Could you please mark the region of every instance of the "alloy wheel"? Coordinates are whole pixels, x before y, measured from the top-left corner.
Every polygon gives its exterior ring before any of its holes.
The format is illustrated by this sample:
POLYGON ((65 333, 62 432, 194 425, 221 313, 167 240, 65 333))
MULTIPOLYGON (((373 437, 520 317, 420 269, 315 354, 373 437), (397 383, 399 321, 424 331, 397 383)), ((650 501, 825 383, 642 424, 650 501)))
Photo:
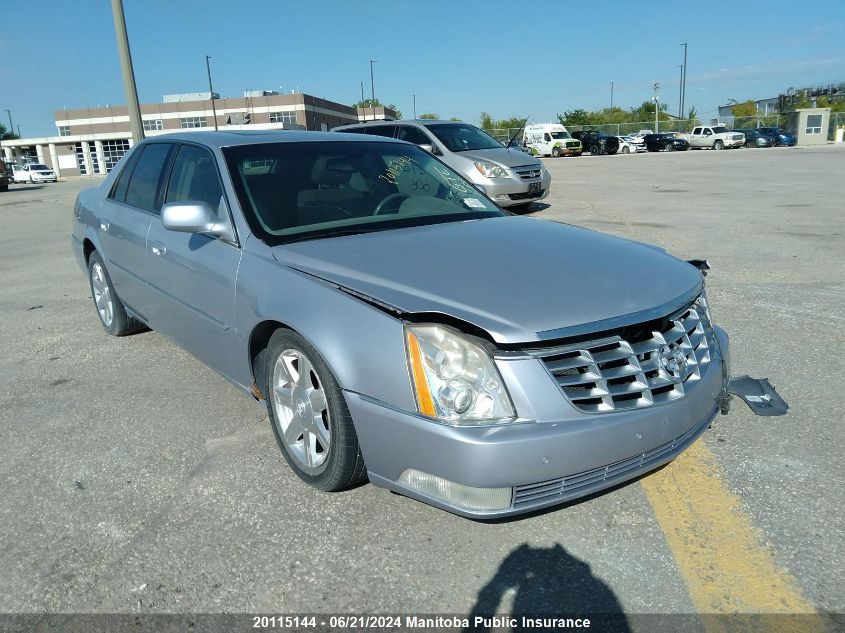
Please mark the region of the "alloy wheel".
POLYGON ((95 262, 92 266, 91 271, 91 282, 96 308, 101 319, 106 328, 111 328, 114 318, 114 308, 109 285, 102 266, 99 262, 95 262))
POLYGON ((302 470, 310 474, 318 474, 325 469, 331 446, 331 418, 322 382, 309 358, 298 349, 288 348, 279 355, 273 369, 271 388, 273 412, 279 433, 289 454, 302 470))

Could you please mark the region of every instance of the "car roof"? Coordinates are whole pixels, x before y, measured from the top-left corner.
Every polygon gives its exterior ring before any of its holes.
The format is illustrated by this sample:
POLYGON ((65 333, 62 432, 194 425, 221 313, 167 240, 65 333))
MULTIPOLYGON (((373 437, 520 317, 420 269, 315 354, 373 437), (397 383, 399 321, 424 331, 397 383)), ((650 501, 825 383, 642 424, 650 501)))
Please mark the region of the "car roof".
POLYGON ((387 120, 356 123, 339 126, 333 129, 342 129, 351 127, 362 128, 374 126, 397 124, 415 124, 425 126, 436 124, 457 125, 474 125, 464 121, 454 121, 434 119, 413 119, 409 120, 399 120, 387 121, 387 120))
POLYGON ((331 132, 303 131, 295 130, 266 130, 244 131, 197 131, 173 133, 148 137, 144 142, 166 141, 170 142, 179 141, 198 143, 211 148, 218 148, 245 145, 271 143, 337 141, 373 142, 390 142, 405 143, 397 140, 376 136, 368 137, 357 134, 346 134, 331 132))

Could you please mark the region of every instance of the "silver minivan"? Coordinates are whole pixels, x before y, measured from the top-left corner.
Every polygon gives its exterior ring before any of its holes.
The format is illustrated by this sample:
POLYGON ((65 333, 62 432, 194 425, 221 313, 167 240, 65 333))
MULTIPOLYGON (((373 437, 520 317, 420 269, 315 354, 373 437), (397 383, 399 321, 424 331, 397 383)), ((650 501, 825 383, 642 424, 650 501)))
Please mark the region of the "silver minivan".
POLYGON ((337 132, 369 134, 399 139, 416 144, 436 156, 479 188, 500 207, 513 207, 524 206, 547 197, 550 190, 551 176, 538 159, 516 149, 508 149, 500 142, 476 126, 463 122, 432 120, 412 120, 408 121, 380 121, 342 126, 331 130, 337 132))

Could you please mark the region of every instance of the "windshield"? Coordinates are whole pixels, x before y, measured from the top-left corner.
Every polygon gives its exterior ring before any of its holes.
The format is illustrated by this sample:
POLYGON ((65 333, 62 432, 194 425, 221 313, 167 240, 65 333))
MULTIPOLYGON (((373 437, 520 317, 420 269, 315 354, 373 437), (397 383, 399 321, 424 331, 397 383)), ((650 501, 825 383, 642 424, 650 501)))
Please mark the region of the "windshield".
POLYGON ((720 133, 724 133, 729 131, 726 127, 720 126, 718 127, 713 127, 712 129, 713 133, 720 134, 720 133))
POLYGON ((462 177, 428 153, 412 145, 386 142, 366 142, 331 141, 327 142, 292 142, 244 145, 224 148, 223 152, 242 208, 254 233, 271 245, 306 239, 311 239, 444 222, 460 221, 506 215, 462 177))
POLYGON ((570 134, 568 132, 562 131, 558 131, 556 132, 551 132, 551 135, 553 139, 568 139, 572 138, 570 134))
POLYGON ((31 164, 30 166, 30 170, 49 170, 49 169, 46 165, 42 164, 31 164))
POLYGON ((426 126, 446 147, 449 151, 458 152, 485 149, 501 149, 503 144, 482 130, 469 124, 437 124, 426 126))

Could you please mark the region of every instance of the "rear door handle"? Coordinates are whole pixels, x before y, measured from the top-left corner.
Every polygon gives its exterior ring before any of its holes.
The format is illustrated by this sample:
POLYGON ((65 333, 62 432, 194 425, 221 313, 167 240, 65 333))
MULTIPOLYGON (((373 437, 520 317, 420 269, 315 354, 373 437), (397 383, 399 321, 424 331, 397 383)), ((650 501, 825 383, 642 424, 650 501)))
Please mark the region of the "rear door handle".
POLYGON ((159 242, 154 242, 151 247, 152 253, 157 256, 162 256, 166 254, 167 250, 163 244, 159 242))
POLYGON ((101 221, 100 225, 100 229, 105 232, 109 231, 110 226, 109 222, 105 221, 101 221))

